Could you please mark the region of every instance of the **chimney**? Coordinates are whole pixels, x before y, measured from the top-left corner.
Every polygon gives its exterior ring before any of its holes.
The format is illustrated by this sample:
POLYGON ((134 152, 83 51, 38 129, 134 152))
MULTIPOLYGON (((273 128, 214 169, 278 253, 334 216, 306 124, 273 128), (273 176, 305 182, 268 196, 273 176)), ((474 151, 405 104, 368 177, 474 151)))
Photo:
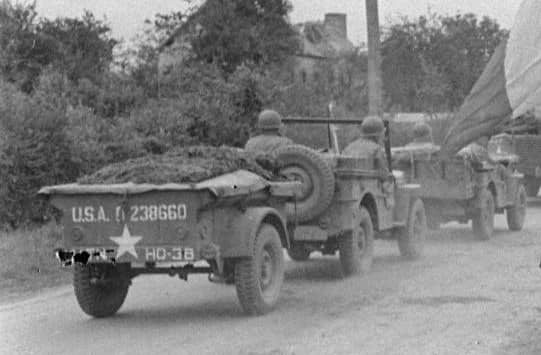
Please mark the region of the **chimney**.
POLYGON ((342 13, 326 13, 325 16, 324 25, 326 30, 336 34, 342 38, 347 39, 347 25, 346 21, 347 19, 346 14, 342 13))

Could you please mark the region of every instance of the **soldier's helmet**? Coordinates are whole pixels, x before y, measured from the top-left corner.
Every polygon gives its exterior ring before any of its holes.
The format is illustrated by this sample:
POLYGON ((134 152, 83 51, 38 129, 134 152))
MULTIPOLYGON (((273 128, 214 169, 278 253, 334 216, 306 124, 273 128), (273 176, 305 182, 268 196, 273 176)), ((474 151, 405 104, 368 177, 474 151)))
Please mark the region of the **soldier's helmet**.
POLYGON ((361 125, 361 132, 364 137, 372 137, 376 138, 381 136, 384 130, 384 126, 383 122, 381 118, 377 116, 367 116, 363 121, 361 125))
POLYGON ((257 127, 262 131, 279 131, 282 125, 282 119, 281 115, 277 112, 273 110, 263 110, 258 117, 257 127))
POLYGON ((413 130, 413 138, 418 141, 420 140, 424 141, 428 141, 431 142, 432 140, 432 129, 427 123, 423 122, 418 122, 414 125, 413 130))

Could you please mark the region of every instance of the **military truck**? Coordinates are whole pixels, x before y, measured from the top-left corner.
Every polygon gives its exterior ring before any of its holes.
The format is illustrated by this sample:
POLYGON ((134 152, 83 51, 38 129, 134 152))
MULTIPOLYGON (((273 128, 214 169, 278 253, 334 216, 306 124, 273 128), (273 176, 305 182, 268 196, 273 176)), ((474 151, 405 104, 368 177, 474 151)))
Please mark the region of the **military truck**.
POLYGON ((62 212, 63 235, 63 248, 56 251, 57 256, 64 265, 73 267, 74 276, 73 281, 76 298, 83 311, 93 317, 106 317, 115 314, 125 301, 132 278, 143 274, 166 274, 187 280, 189 274, 208 274, 210 280, 234 283, 241 306, 247 314, 263 314, 272 309, 278 298, 284 275, 284 262, 283 249, 292 245, 286 219, 286 202, 295 195, 300 183, 286 181, 272 182, 245 170, 238 171, 195 184, 139 184, 87 185, 73 184, 45 187, 39 193, 49 197, 51 203, 62 212))
POLYGON ((519 161, 516 168, 525 175, 524 182, 528 196, 533 197, 537 196, 541 185, 541 118, 537 117, 533 111, 514 119, 505 126, 504 132, 510 134, 512 138, 512 149, 519 156, 519 161))
POLYGON ((509 230, 521 230, 524 224, 526 209, 526 191, 522 181, 524 176, 517 171, 518 156, 508 151, 510 136, 500 135, 491 139, 488 146, 487 159, 474 159, 470 156, 456 156, 450 159, 442 160, 439 156, 439 151, 416 146, 392 148, 395 159, 393 166, 404 171, 407 181, 424 185, 420 195, 427 209, 428 226, 433 229, 439 228, 440 224, 452 221, 467 223, 471 220, 474 236, 481 240, 488 240, 493 233, 494 225, 494 215, 506 213, 509 230))
MULTIPOLYGON (((296 201, 286 203, 286 214, 294 226, 291 233, 291 244, 288 251, 291 258, 297 261, 307 260, 312 252, 318 251, 326 255, 334 255, 338 250, 343 273, 349 275, 368 271, 372 263, 374 248, 374 238, 397 240, 401 255, 407 258, 416 258, 421 255, 426 232, 426 217, 423 203, 419 196, 422 190, 419 183, 406 183, 401 172, 395 170, 394 175, 382 177, 375 168, 374 159, 362 159, 342 154, 337 132, 337 125, 360 125, 363 119, 286 118, 283 123, 306 125, 327 125, 329 138, 327 146, 316 151, 301 145, 286 146, 277 150, 275 154, 282 165, 282 173, 291 179, 302 183, 300 194, 296 196, 296 201)), ((388 158, 390 156, 390 133, 386 121, 385 146, 388 158)))

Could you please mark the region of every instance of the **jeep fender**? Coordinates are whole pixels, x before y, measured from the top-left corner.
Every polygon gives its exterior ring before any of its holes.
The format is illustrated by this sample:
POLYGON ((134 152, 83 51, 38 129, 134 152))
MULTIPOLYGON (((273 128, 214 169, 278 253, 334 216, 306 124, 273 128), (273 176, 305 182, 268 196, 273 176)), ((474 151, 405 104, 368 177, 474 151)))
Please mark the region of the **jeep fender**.
POLYGON ((289 248, 290 245, 288 231, 285 219, 276 209, 268 207, 256 207, 247 209, 242 213, 236 214, 235 216, 227 215, 217 218, 216 233, 220 234, 220 241, 218 244, 220 248, 222 258, 244 257, 252 255, 252 251, 254 246, 255 237, 262 223, 267 223, 272 225, 279 231, 283 248, 289 248), (227 220, 218 221, 225 217, 227 220))

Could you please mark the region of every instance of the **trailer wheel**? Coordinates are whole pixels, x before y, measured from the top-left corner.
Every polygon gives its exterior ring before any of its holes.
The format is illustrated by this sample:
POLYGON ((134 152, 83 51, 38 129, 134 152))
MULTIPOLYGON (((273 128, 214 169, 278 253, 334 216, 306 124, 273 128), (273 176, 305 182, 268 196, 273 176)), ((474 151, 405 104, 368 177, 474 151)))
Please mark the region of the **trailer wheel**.
POLYGON ((511 231, 520 231, 524 224, 526 212, 527 199, 527 195, 525 187, 521 184, 518 189, 515 201, 513 206, 508 208, 506 211, 507 222, 508 226, 511 231))
POLYGON ((315 218, 322 214, 329 206, 334 195, 335 187, 335 179, 333 171, 330 165, 315 151, 307 147, 300 145, 290 145, 279 148, 273 153, 282 167, 280 173, 290 179, 300 181, 302 186, 298 195, 296 203, 288 203, 286 206, 286 212, 288 219, 292 220, 296 219, 300 222, 305 222, 315 218))
POLYGON ((81 309, 87 314, 93 317, 99 318, 112 316, 118 311, 124 302, 128 292, 130 282, 128 278, 123 278, 114 266, 107 267, 107 268, 89 264, 86 265, 74 264, 73 284, 76 298, 81 309))
POLYGON ((293 243, 289 249, 287 250, 289 257, 293 260, 299 262, 306 261, 310 258, 311 251, 302 244, 297 243, 293 243))
POLYGON ((238 297, 242 308, 245 313, 251 315, 261 315, 270 311, 277 302, 284 277, 284 259, 280 235, 277 229, 273 226, 269 224, 262 224, 258 230, 254 244, 254 248, 251 257, 238 260, 235 265, 235 283, 238 297))
POLYGON ((403 257, 411 260, 419 258, 422 254, 427 231, 427 219, 424 206, 422 200, 417 198, 413 202, 410 206, 406 226, 399 229, 398 234, 398 245, 400 253, 403 257))
POLYGON ((361 207, 360 214, 360 227, 356 233, 349 231, 340 236, 338 240, 339 252, 343 275, 348 276, 367 273, 370 269, 372 265, 374 248, 374 230, 372 221, 369 212, 365 207, 361 207))
POLYGON ((489 189, 484 189, 481 193, 479 198, 480 200, 480 209, 476 213, 473 218, 472 223, 472 227, 474 236, 479 240, 488 240, 492 236, 494 227, 495 206, 494 197, 489 189))

